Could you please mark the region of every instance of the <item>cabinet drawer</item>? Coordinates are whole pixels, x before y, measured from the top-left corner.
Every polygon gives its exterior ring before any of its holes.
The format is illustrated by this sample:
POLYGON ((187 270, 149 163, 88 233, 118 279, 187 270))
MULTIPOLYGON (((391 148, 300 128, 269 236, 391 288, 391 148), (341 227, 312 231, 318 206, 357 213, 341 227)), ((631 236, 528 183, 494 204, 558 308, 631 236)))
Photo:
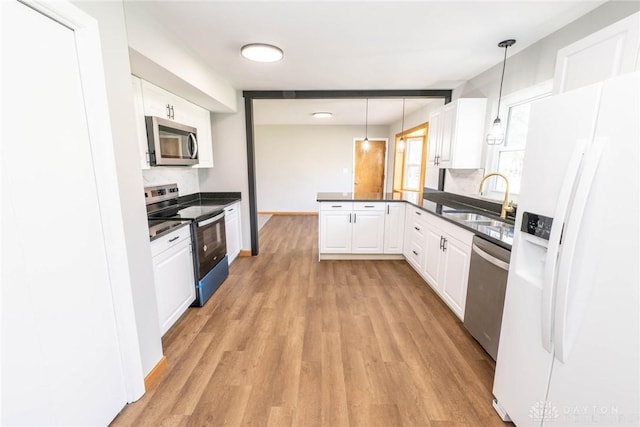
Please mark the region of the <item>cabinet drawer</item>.
POLYGON ((386 210, 385 209, 385 203, 373 202, 354 202, 353 205, 353 209, 356 210, 382 211, 386 210))
POLYGON ((408 208, 408 213, 407 220, 412 222, 416 222, 417 221, 423 224, 426 224, 426 219, 429 215, 428 213, 418 208, 412 206, 412 207, 408 208))
POLYGON ((407 253, 408 255, 408 259, 417 271, 420 272, 422 269, 424 257, 424 248, 415 240, 411 242, 409 250, 407 253))
POLYGON ((320 205, 320 211, 349 211, 353 210, 353 202, 321 202, 320 205))
POLYGON ((176 245, 177 245, 186 240, 190 241, 191 235, 190 230, 189 223, 185 223, 183 226, 174 231, 151 242, 151 246, 152 256, 155 256, 176 245))

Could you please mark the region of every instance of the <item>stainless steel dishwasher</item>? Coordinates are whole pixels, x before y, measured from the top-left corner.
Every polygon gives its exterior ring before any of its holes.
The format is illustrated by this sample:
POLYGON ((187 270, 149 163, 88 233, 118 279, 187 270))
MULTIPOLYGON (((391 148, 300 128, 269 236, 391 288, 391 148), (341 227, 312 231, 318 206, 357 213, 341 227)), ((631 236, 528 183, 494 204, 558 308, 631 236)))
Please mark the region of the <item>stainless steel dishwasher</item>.
POLYGON ((474 235, 470 263, 469 278, 465 310, 464 324, 466 328, 494 360, 496 360, 498 348, 510 257, 510 251, 474 235))

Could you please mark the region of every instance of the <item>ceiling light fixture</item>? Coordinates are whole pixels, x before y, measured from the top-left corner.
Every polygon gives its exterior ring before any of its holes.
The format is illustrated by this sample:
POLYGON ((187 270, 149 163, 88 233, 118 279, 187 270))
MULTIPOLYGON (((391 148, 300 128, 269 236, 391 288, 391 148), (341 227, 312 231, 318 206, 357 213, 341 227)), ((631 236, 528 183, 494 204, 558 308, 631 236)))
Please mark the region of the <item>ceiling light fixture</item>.
POLYGON ((499 93, 497 114, 496 118, 493 123, 491 130, 487 136, 486 141, 488 145, 499 145, 503 143, 505 137, 504 132, 500 118, 499 119, 500 109, 501 97, 503 85, 504 75, 506 64, 507 49, 516 43, 516 40, 512 39, 501 41, 498 46, 505 49, 503 64, 502 75, 500 85, 499 93))
POLYGON ((250 60, 258 62, 275 62, 281 60, 284 55, 282 49, 272 45, 260 43, 253 43, 242 46, 241 51, 242 56, 250 60))
POLYGON ((402 112, 402 118, 401 133, 401 137, 398 144, 398 151, 400 152, 404 152, 406 147, 406 143, 404 139, 404 128, 405 108, 405 100, 403 97, 402 112))
POLYGON ((319 119, 324 119, 332 117, 332 113, 330 112, 316 112, 312 113, 313 117, 319 119))
POLYGON ((365 126, 365 138, 362 145, 362 149, 365 151, 369 151, 370 145, 368 138, 368 97, 366 100, 366 105, 365 126))

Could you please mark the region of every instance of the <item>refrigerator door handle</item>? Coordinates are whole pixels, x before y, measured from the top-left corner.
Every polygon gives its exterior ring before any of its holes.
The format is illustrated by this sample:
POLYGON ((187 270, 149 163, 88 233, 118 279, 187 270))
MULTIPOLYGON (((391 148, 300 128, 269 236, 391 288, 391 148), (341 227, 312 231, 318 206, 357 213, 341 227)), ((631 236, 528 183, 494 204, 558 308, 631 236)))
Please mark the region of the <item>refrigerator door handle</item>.
POLYGON ((554 214, 552 227, 549 238, 542 287, 541 337, 543 348, 551 354, 553 337, 552 333, 553 323, 555 287, 559 253, 565 219, 570 208, 572 198, 580 170, 587 144, 587 140, 582 139, 577 142, 567 167, 554 214))
MULTIPOLYGON (((565 363, 569 355, 571 344, 569 322, 570 316, 569 309, 573 264, 582 222, 589 197, 602 155, 605 147, 609 142, 609 138, 597 137, 585 156, 583 173, 577 187, 572 208, 569 214, 561 256, 562 260, 558 273, 558 282, 556 296, 556 320, 554 335, 555 356, 558 360, 565 363)), ((579 305, 574 303, 573 307, 579 305)))

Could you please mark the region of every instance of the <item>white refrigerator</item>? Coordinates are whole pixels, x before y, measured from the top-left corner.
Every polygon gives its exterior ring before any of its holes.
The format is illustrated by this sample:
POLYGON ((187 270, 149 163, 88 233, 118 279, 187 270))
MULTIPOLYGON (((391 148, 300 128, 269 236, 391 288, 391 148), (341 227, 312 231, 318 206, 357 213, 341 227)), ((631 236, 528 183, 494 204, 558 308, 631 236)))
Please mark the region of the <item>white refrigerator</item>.
POLYGON ((639 210, 640 74, 636 72, 538 101, 532 105, 512 252, 493 390, 495 407, 499 414, 510 417, 517 426, 640 426, 640 292, 639 210))

